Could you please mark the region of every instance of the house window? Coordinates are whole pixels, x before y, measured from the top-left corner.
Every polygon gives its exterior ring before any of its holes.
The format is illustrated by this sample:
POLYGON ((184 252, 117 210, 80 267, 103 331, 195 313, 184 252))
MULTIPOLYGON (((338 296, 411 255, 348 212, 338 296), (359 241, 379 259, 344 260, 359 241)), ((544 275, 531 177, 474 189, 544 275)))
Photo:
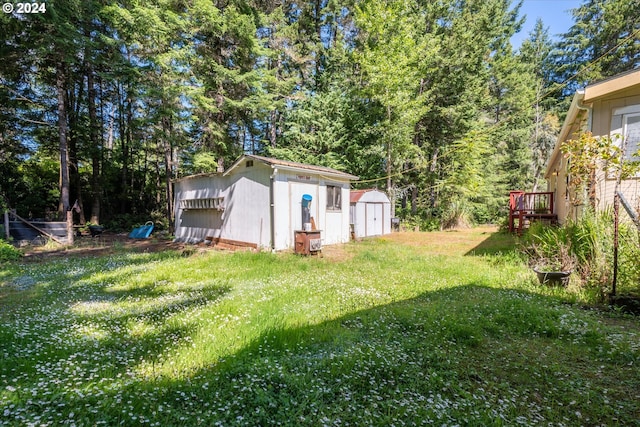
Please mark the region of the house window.
POLYGON ((616 141, 625 146, 624 156, 626 160, 640 160, 640 156, 634 156, 640 148, 640 104, 636 105, 631 105, 614 109, 612 113, 610 136, 616 141))
POLYGON ((640 156, 635 155, 640 148, 640 113, 635 114, 627 114, 623 116, 623 136, 625 140, 626 147, 625 152, 625 159, 637 161, 640 160, 640 156))
POLYGON ((246 166, 247 168, 252 167, 253 167, 253 160, 249 160, 247 161, 246 162, 246 166))
POLYGON ((342 202, 341 198, 342 188, 338 186, 327 185, 327 210, 332 210, 337 211, 341 210, 342 206, 342 202))

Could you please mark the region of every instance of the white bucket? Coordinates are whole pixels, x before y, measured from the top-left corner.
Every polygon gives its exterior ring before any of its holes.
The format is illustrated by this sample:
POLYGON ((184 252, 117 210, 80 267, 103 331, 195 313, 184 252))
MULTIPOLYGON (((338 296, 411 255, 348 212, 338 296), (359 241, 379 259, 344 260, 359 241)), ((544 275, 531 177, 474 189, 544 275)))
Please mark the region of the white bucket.
POLYGON ((304 223, 303 226, 303 230, 306 231, 311 231, 311 223, 304 223))

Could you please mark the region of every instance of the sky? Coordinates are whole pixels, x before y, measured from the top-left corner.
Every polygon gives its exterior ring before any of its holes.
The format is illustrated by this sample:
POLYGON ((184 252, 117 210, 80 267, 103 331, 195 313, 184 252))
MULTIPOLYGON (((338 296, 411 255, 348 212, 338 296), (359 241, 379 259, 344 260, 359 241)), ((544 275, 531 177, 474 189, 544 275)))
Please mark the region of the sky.
POLYGON ((533 29, 538 18, 542 19, 545 28, 548 28, 549 36, 555 41, 559 35, 566 32, 573 24, 570 9, 576 8, 582 4, 583 0, 524 0, 523 4, 520 10, 520 16, 526 15, 526 20, 521 31, 512 38, 512 44, 516 49, 521 45, 522 41, 528 38, 530 33, 533 29))

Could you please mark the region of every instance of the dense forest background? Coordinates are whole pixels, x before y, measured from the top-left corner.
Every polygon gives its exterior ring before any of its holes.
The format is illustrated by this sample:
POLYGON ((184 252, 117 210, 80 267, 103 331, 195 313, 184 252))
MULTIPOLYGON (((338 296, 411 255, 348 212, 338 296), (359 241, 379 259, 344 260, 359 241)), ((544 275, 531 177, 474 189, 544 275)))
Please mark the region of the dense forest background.
POLYGON ((573 12, 574 25, 554 44, 541 21, 517 50, 509 41, 523 23, 519 3, 506 0, 317 0, 302 2, 283 0, 47 0, 45 14, 1 14, 0 21, 0 208, 14 208, 24 217, 59 218, 77 201, 81 209, 75 220, 123 228, 152 218, 171 228, 172 180, 190 174, 215 171, 228 166, 244 152, 333 167, 362 177, 356 186, 384 188, 397 202, 397 214, 428 229, 459 221, 490 222, 503 215, 509 189, 542 189, 545 162, 551 151, 570 97, 579 86, 640 66, 640 2, 635 0, 587 0, 573 12))

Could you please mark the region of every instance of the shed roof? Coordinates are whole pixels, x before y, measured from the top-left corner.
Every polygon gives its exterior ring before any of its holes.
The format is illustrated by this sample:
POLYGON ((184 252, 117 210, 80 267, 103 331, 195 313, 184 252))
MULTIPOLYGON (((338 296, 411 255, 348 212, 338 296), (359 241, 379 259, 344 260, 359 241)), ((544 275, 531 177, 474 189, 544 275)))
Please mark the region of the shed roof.
POLYGON ((351 190, 350 195, 350 203, 357 203, 360 198, 368 191, 371 191, 369 190, 351 190))
POLYGON ((359 177, 351 174, 327 167, 307 164, 272 158, 249 154, 245 154, 238 159, 235 163, 224 172, 224 175, 227 175, 241 164, 246 159, 253 159, 272 166, 278 167, 284 170, 301 171, 312 172, 329 177, 353 181, 359 179, 359 177))
POLYGON ((211 177, 220 176, 223 174, 220 172, 204 172, 206 173, 201 173, 190 175, 180 177, 172 180, 175 183, 187 180, 206 177, 211 177))
MULTIPOLYGON (((387 195, 383 192, 377 189, 373 188, 374 189, 369 189, 351 190, 350 195, 350 203, 356 203, 360 201, 364 196, 368 194, 375 193, 373 196, 373 200, 381 202, 379 201, 389 202, 387 195)), ((372 201, 371 197, 370 199, 365 198, 364 202, 368 202, 372 201)))

